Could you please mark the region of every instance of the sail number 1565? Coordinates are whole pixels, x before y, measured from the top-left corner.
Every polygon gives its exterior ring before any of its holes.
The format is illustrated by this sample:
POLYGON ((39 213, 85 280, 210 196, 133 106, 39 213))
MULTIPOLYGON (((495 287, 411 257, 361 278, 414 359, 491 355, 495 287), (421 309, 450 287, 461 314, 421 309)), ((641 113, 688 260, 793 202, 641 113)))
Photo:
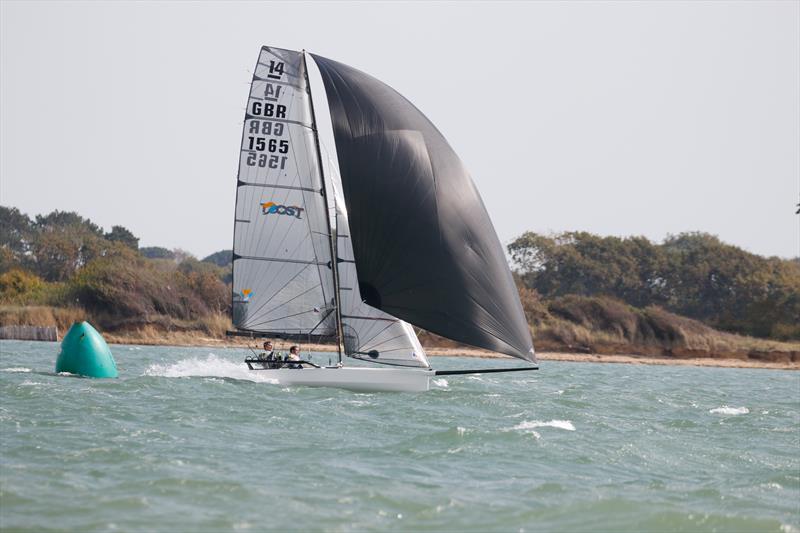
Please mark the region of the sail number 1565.
POLYGON ((289 147, 289 140, 265 139, 265 138, 249 136, 248 139, 248 149, 251 150, 277 152, 284 154, 288 153, 289 147))
POLYGON ((267 167, 273 169, 285 169, 285 165, 288 158, 285 156, 262 154, 258 154, 255 152, 248 152, 246 160, 246 164, 252 167, 257 166, 261 168, 267 167))

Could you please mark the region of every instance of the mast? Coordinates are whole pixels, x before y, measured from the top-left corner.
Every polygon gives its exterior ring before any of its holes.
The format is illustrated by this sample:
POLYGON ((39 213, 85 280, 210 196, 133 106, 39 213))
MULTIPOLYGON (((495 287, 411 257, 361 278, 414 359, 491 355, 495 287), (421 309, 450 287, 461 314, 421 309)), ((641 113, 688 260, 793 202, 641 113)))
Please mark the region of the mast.
MULTIPOLYGON (((333 228, 330 220, 330 215, 326 213, 326 221, 328 229, 331 251, 331 267, 333 280, 337 351, 339 364, 342 364, 342 340, 343 336, 338 271, 338 263, 337 238, 334 234, 333 228)), ((322 186, 321 193, 324 199, 326 208, 329 208, 328 199, 325 183, 325 175, 322 160, 318 129, 315 114, 314 104, 310 81, 309 77, 305 49, 302 54, 303 67, 307 90, 309 95, 309 101, 311 116, 312 128, 322 186)), ((334 217, 336 212, 334 204, 334 217)))

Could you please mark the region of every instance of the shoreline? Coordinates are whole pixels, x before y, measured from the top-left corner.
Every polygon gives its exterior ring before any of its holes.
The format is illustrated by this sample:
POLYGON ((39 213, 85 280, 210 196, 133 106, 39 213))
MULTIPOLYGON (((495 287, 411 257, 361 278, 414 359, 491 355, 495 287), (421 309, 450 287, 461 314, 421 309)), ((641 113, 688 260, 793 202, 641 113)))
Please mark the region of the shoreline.
MULTIPOLYGON (((549 361, 584 363, 603 363, 645 365, 713 367, 734 368, 755 368, 785 370, 800 370, 800 361, 765 361, 756 359, 742 358, 692 357, 660 356, 628 354, 594 354, 553 351, 536 352, 540 362, 549 361)), ((110 333, 103 336, 109 344, 151 345, 192 347, 246 348, 260 345, 259 339, 241 338, 218 338, 180 333, 150 338, 134 338, 110 333)), ((436 347, 424 347, 430 357, 471 357, 489 359, 515 359, 508 356, 484 350, 472 348, 436 347)), ((310 343, 299 343, 302 351, 327 352, 336 352, 332 345, 310 343)), ((287 351, 292 342, 277 342, 277 349, 287 351)))
MULTIPOLYGON (((675 366, 719 367, 726 368, 755 368, 781 370, 800 370, 800 361, 793 361, 789 359, 778 361, 770 361, 747 357, 744 353, 739 358, 644 355, 626 353, 616 353, 608 354, 557 351, 537 351, 538 362, 557 361, 564 362, 675 366)), ((154 346, 197 347, 236 349, 257 349, 261 340, 244 337, 215 337, 195 332, 170 332, 158 334, 132 335, 105 333, 104 337, 108 344, 154 346)), ((457 357, 516 360, 509 356, 475 348, 463 347, 424 347, 429 357, 457 357)), ((302 351, 325 352, 336 352, 332 345, 311 343, 298 343, 302 351)), ((276 341, 277 349, 281 351, 287 351, 292 342, 276 341)))

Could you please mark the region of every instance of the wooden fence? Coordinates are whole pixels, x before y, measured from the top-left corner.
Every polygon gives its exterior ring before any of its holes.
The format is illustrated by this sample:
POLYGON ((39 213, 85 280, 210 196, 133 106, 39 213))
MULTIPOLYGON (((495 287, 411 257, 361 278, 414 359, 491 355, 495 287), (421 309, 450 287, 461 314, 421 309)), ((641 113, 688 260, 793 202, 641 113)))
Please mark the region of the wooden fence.
POLYGON ((0 326, 0 339, 11 340, 25 340, 48 341, 58 341, 58 330, 55 326, 46 327, 19 325, 12 325, 10 326, 0 326))

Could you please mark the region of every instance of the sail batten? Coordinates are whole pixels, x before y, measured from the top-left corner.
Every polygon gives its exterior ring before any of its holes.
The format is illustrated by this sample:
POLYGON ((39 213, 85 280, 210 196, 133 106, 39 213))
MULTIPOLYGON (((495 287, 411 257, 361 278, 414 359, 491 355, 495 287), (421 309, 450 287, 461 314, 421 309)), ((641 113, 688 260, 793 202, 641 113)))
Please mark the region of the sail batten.
POLYGON ((535 360, 530 332, 504 253, 479 194, 458 156, 431 122, 402 95, 376 79, 347 65, 313 54, 325 87, 330 109, 352 248, 358 279, 347 279, 347 286, 355 286, 366 307, 454 340, 528 360, 535 360))

